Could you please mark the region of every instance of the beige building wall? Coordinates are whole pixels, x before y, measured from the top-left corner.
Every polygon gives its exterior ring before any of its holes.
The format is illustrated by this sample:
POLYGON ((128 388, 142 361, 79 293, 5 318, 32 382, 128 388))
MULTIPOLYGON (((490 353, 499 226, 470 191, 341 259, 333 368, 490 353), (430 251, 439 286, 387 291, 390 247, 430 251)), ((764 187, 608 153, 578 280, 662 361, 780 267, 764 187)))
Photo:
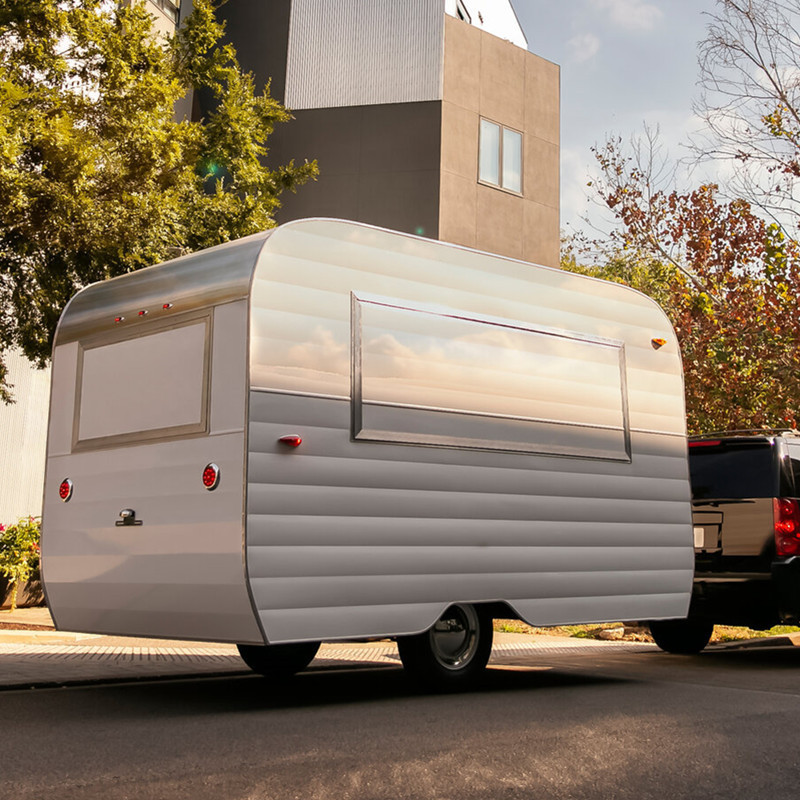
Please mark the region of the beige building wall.
MULTIPOLYGON (((148 9, 154 17, 154 29, 158 32, 166 36, 172 36, 175 32, 181 4, 181 0, 139 0, 145 3, 148 9)), ((129 5, 132 0, 123 0, 129 5)))
POLYGON ((558 266, 560 241, 559 218, 559 153, 560 80, 559 67, 515 45, 484 32, 455 18, 446 17, 445 28, 442 115, 439 239, 549 266, 558 266), (523 178, 521 195, 478 183, 478 148, 481 117, 521 132, 523 136, 523 178))
POLYGON ((4 358, 8 371, 8 378, 16 402, 10 405, 0 404, 0 499, 0 524, 8 525, 25 516, 37 516, 41 515, 49 399, 50 369, 37 370, 16 349, 4 352, 4 358))

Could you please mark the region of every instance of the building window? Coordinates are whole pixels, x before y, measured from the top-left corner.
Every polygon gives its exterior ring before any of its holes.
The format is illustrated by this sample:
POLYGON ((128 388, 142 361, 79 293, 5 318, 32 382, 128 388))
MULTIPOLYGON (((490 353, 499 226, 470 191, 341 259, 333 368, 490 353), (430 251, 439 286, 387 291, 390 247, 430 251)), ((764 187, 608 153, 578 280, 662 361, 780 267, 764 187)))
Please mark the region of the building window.
POLYGON ((522 193, 522 133, 485 119, 480 119, 479 167, 479 181, 517 193, 522 193))
POLYGON ((151 0, 152 3, 162 10, 167 17, 176 24, 178 24, 180 12, 180 4, 181 0, 151 0))
POLYGON ((471 24, 471 18, 462 0, 457 0, 456 7, 456 15, 458 18, 471 24))

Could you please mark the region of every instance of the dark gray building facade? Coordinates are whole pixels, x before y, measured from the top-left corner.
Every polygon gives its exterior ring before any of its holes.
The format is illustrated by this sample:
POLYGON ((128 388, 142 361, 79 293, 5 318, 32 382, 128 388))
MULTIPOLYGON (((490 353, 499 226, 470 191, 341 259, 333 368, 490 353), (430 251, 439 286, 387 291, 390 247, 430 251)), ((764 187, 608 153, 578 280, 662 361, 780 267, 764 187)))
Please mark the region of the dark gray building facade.
POLYGON ((559 261, 559 68, 529 52, 509 0, 233 0, 218 10, 243 67, 254 74, 258 87, 270 82, 272 95, 288 106, 296 119, 270 136, 270 161, 275 164, 317 158, 320 180, 284 197, 278 221, 314 216, 329 216, 361 221, 553 266, 559 261))

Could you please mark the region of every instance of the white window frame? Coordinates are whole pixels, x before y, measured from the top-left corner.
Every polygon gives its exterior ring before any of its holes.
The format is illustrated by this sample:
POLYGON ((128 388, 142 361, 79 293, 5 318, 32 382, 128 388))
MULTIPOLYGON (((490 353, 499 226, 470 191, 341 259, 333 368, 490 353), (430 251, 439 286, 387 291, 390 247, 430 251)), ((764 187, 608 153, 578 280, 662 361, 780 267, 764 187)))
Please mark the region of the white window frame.
POLYGON ((478 182, 483 185, 502 190, 516 196, 523 196, 524 190, 524 136, 523 132, 510 126, 504 125, 488 118, 480 117, 478 136, 479 141, 478 154, 478 182), (488 123, 497 127, 499 131, 499 140, 496 165, 499 178, 499 184, 481 177, 482 127, 483 122, 488 123), (518 190, 504 186, 503 160, 504 134, 506 130, 518 134, 520 138, 520 188, 518 190))

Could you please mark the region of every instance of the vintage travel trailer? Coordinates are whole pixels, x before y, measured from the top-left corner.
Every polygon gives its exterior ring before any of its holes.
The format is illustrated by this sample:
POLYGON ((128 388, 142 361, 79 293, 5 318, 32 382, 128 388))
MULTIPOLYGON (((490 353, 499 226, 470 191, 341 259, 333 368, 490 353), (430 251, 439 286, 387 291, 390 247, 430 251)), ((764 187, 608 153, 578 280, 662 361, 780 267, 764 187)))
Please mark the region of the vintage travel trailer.
POLYGON ((687 612, 694 570, 682 373, 676 336, 663 312, 649 298, 620 285, 356 223, 315 218, 294 223, 85 288, 71 300, 60 321, 54 346, 42 541, 45 594, 57 628, 80 631, 233 642, 253 669, 269 675, 299 671, 311 660, 320 641, 396 637, 405 667, 432 681, 468 681, 483 669, 491 648, 491 617, 517 617, 536 625, 683 617, 687 612))

